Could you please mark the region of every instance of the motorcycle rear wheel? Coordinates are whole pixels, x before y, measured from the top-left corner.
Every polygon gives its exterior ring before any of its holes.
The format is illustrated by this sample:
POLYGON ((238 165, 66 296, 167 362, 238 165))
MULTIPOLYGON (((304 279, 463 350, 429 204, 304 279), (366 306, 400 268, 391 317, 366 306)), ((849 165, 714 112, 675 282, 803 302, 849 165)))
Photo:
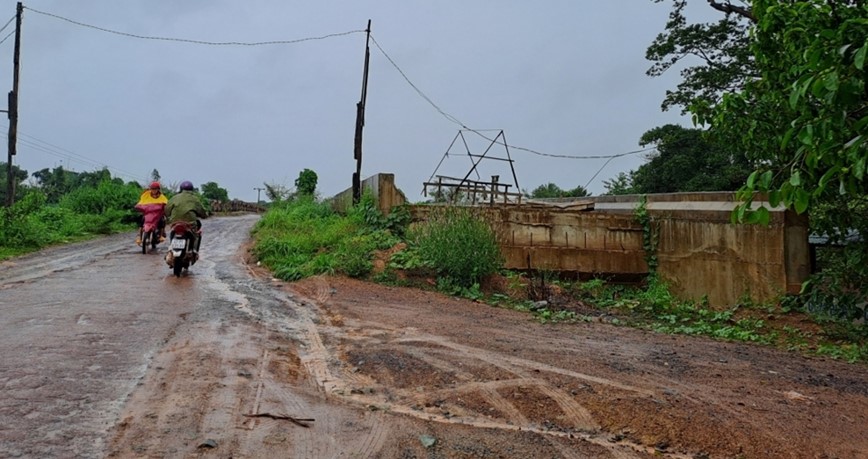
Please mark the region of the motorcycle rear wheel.
POLYGON ((175 276, 180 278, 183 268, 183 264, 181 260, 179 259, 175 259, 173 266, 173 273, 175 276))

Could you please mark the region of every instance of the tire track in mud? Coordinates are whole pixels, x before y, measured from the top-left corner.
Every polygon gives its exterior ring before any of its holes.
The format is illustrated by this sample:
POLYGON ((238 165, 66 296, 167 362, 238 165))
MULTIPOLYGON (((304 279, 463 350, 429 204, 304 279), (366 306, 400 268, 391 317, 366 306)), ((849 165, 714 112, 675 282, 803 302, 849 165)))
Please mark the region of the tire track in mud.
MULTIPOLYGON (((156 440, 146 444, 134 444, 133 455, 211 455, 196 446, 206 439, 214 439, 221 454, 229 452, 248 457, 336 457, 354 454, 364 457, 375 455, 390 436, 391 424, 384 414, 349 408, 324 399, 322 386, 301 370, 303 356, 296 352, 297 348, 311 347, 325 349, 321 342, 305 340, 307 336, 319 337, 318 333, 308 334, 307 327, 315 326, 316 318, 311 305, 299 302, 263 281, 252 277, 249 268, 231 260, 238 255, 234 238, 246 237, 249 220, 226 219, 211 228, 203 242, 203 258, 182 281, 201 283, 212 299, 207 309, 199 308, 173 342, 155 362, 155 370, 127 406, 124 421, 112 445, 113 454, 124 456, 129 451, 128 444, 159 426, 174 426, 173 431, 188 432, 188 436, 178 439, 166 433, 158 433, 156 440), (184 404, 185 415, 177 413, 178 398, 161 398, 166 390, 191 395, 202 394, 198 400, 184 404), (285 420, 243 416, 263 413, 314 419, 306 428, 285 420), (157 414, 158 423, 151 422, 148 411, 175 415, 157 414), (166 378, 174 381, 170 387, 159 387, 166 378), (232 315, 245 318, 240 321, 232 315)), ((321 377, 329 372, 317 372, 313 364, 313 373, 321 377)))
MULTIPOLYGON (((423 420, 487 429, 532 432, 545 438, 578 438, 586 442, 603 448, 615 458, 631 458, 649 454, 665 457, 684 458, 689 456, 658 451, 653 448, 626 440, 612 441, 599 431, 599 427, 588 410, 563 391, 531 375, 536 371, 546 371, 645 396, 654 395, 653 391, 625 384, 609 379, 581 373, 534 361, 493 353, 486 350, 458 344, 442 337, 423 334, 411 328, 402 329, 398 337, 391 331, 378 328, 376 323, 361 322, 357 328, 346 331, 334 327, 317 325, 313 311, 307 310, 302 315, 308 325, 305 331, 305 340, 309 345, 301 358, 308 371, 325 393, 337 395, 359 406, 373 407, 423 420), (412 390, 389 387, 389 398, 353 388, 357 384, 377 385, 375 380, 354 374, 352 369, 341 368, 331 369, 329 363, 341 360, 339 352, 324 345, 323 335, 331 335, 336 339, 395 350, 395 346, 421 344, 434 347, 419 347, 409 350, 402 348, 402 352, 441 370, 467 380, 450 387, 421 395, 412 390), (523 415, 522 410, 497 391, 521 386, 533 386, 560 407, 565 417, 575 427, 566 432, 538 426, 523 415), (426 397, 448 398, 463 393, 477 393, 506 418, 499 421, 486 418, 480 413, 471 413, 460 417, 419 410, 418 403, 426 397), (511 373, 515 378, 494 382, 475 382, 473 375, 453 360, 477 360, 511 373), (445 354, 452 358, 442 358, 445 354)), ((315 293, 310 301, 320 308, 327 305, 329 297, 329 286, 321 277, 316 282, 315 293)), ((566 458, 582 457, 560 443, 552 441, 552 445, 566 458)))

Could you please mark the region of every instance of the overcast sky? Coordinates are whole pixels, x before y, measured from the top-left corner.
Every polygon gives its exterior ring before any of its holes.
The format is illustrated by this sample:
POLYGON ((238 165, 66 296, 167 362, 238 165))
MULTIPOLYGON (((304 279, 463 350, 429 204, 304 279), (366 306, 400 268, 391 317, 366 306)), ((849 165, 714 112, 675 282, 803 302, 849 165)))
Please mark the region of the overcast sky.
MULTIPOLYGON (((287 1, 171 0, 25 0, 21 47, 19 142, 15 163, 30 172, 60 165, 80 172, 108 167, 114 175, 144 183, 156 167, 165 183, 216 181, 233 197, 254 202, 263 182, 291 186, 305 167, 318 173, 320 194, 325 198, 349 187, 356 166, 353 151, 356 104, 360 100, 367 20, 372 20, 371 54, 363 148, 362 177, 390 171, 411 201, 422 201, 422 184, 433 174, 464 178, 472 166, 466 152, 512 158, 519 186, 528 191, 550 181, 567 190, 582 184, 595 195, 604 192, 602 181, 642 165, 642 153, 613 159, 604 167, 605 159, 564 159, 530 153, 520 147, 548 155, 591 156, 619 154, 639 149, 638 140, 644 131, 670 122, 689 126, 689 119, 659 108, 666 91, 679 82, 677 72, 657 79, 646 76, 645 49, 663 28, 671 5, 644 0, 454 1, 423 2, 404 0, 291 2, 287 1), (122 36, 75 24, 43 13, 132 35, 213 42, 291 41, 356 31, 323 39, 271 45, 223 46, 122 36), (492 138, 502 130, 509 150, 469 131, 449 149, 461 127, 455 120, 492 138)), ((13 34, 0 45, 0 89, 7 92, 12 86, 13 34)), ((513 183, 507 162, 483 159, 478 168, 482 180, 498 173, 502 182, 513 183)), ((711 20, 716 16, 702 1, 688 10, 689 20, 711 20)), ((0 2, 0 25, 14 17, 16 1, 0 2)), ((0 34, 0 40, 14 29, 14 22, 0 34)))

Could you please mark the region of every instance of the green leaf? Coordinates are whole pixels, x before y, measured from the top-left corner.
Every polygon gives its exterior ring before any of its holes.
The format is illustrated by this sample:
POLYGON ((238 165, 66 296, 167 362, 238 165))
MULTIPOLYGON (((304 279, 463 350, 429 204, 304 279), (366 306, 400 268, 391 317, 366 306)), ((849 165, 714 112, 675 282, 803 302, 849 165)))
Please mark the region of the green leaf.
MULTIPOLYGON (((815 150, 811 149, 807 154, 804 161, 807 167, 811 170, 816 169, 818 165, 820 157, 819 153, 815 150)), ((800 147, 797 153, 800 154, 806 149, 804 147, 800 147)))
POLYGON ((807 77, 802 77, 802 80, 796 83, 796 89, 790 95, 790 108, 795 110, 798 103, 799 99, 805 96, 805 94, 811 86, 814 81, 814 76, 809 76, 807 77))
POLYGON ((771 185, 772 175, 773 175, 771 170, 764 172, 760 177, 760 189, 763 190, 767 190, 769 189, 771 185))
POLYGON ((790 184, 794 187, 798 187, 801 185, 801 181, 800 172, 797 170, 792 173, 792 174, 790 178, 790 184))
POLYGON ((810 201, 810 196, 808 192, 802 188, 796 188, 794 195, 794 207, 797 213, 800 214, 804 213, 807 209, 810 201))
POLYGON ((825 89, 834 92, 838 91, 839 83, 839 77, 837 73, 833 71, 824 77, 823 81, 825 89))
POLYGON ((795 128, 789 128, 784 135, 780 146, 781 150, 785 150, 789 143, 793 135, 795 134, 796 130, 795 128))
POLYGON ((761 206, 752 213, 755 215, 756 223, 764 225, 768 225, 770 221, 770 212, 765 206, 761 206))
POLYGON ((799 141, 806 145, 811 145, 813 142, 813 127, 810 123, 802 128, 799 132, 798 137, 799 141))
POLYGON ((834 166, 825 172, 818 182, 818 191, 824 190, 827 185, 828 181, 835 177, 840 170, 840 166, 834 166))
POLYGON ((789 104, 791 109, 795 110, 798 104, 799 99, 803 94, 805 90, 798 88, 794 88, 791 92, 789 99, 789 104))
POLYGON ((755 187, 755 182, 757 175, 760 171, 753 171, 749 176, 747 180, 746 185, 749 190, 753 190, 755 187))
POLYGON ((868 52, 868 43, 864 44, 855 54, 854 59, 854 63, 855 67, 859 70, 863 70, 866 56, 866 52, 868 52))
POLYGON ((736 213, 736 222, 744 222, 745 220, 745 214, 749 205, 748 203, 742 203, 735 209, 736 213))
POLYGON ((781 203, 781 192, 778 190, 773 190, 769 192, 768 197, 769 205, 773 208, 778 207, 781 203))
POLYGON ((866 159, 863 155, 863 157, 859 158, 856 162, 852 167, 852 172, 854 177, 858 180, 863 180, 866 169, 866 159))
POLYGON ((853 129, 854 131, 861 132, 867 125, 868 127, 868 116, 865 116, 855 123, 853 129))
POLYGON ((784 182, 782 185, 780 190, 782 203, 788 206, 792 204, 793 200, 794 190, 792 185, 788 182, 784 182))

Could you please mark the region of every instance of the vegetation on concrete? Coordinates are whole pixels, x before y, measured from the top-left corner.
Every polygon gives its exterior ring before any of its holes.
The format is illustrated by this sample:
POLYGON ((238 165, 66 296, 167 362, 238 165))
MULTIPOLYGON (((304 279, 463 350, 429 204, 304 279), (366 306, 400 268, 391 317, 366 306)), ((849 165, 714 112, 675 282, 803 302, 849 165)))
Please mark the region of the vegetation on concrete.
MULTIPOLYGON (((646 57, 653 63, 647 74, 658 77, 677 64, 681 66, 682 80, 667 93, 661 108, 679 107, 683 113, 691 113, 697 125, 703 129, 702 136, 678 147, 694 161, 702 159, 703 151, 690 149, 708 142, 712 158, 719 151, 732 153, 732 168, 725 164, 714 167, 715 182, 725 182, 730 171, 751 173, 741 180, 737 195, 743 202, 733 213, 733 220, 742 223, 767 223, 771 214, 763 207, 752 211, 751 202, 761 191, 772 206, 784 205, 798 213, 810 212, 811 231, 828 242, 818 258, 820 271, 806 285, 800 299, 801 307, 816 313, 844 319, 868 315, 865 308, 868 297, 868 187, 868 114, 865 107, 868 102, 866 58, 868 54, 868 11, 862 2, 850 2, 749 0, 737 6, 728 2, 709 2, 709 6, 721 12, 719 20, 703 24, 689 23, 684 14, 687 0, 672 0, 670 18, 661 34, 648 47, 646 57)), ((631 182, 632 174, 608 182, 612 192, 642 192, 631 182)), ((660 137, 656 144, 661 159, 672 144, 670 138, 660 137)), ((660 186, 671 186, 673 177, 655 174, 660 186)), ((688 191, 688 180, 676 180, 677 191, 688 191)), ((673 166, 682 161, 667 161, 673 166)), ((699 177, 707 173, 699 168, 699 177)))
MULTIPOLYGON (((427 221, 408 230, 409 216, 405 209, 397 208, 386 218, 380 213, 370 195, 364 194, 361 203, 344 215, 336 214, 329 206, 310 197, 288 200, 272 207, 254 228, 254 254, 280 278, 290 280, 323 273, 338 273, 388 284, 438 290, 447 294, 526 312, 542 323, 604 322, 609 324, 637 327, 663 333, 694 335, 777 346, 802 353, 824 355, 853 362, 868 362, 868 327, 825 314, 809 316, 804 306, 791 299, 768 305, 756 305, 745 299, 736 306, 722 310, 709 307, 706 301, 684 301, 675 297, 662 279, 652 273, 643 286, 628 286, 608 283, 602 280, 562 281, 555 273, 537 272, 530 274, 504 272, 495 234, 482 216, 467 208, 450 206, 434 208, 427 221), (373 271, 373 261, 380 254, 385 266, 383 270, 373 271), (498 288, 494 279, 505 280, 498 288)), ((646 248, 651 258, 648 266, 654 266, 655 242, 653 224, 641 205, 636 216, 646 230, 646 248)))

